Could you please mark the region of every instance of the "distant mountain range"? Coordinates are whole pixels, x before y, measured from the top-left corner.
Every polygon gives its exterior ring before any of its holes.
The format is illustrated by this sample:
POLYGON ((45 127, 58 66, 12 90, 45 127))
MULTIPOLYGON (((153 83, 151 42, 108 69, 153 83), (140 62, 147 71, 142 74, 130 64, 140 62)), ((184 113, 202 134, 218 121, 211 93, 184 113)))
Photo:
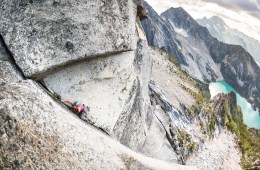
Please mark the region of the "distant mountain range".
POLYGON ((248 99, 254 106, 259 108, 260 104, 260 70, 257 64, 253 58, 244 48, 239 45, 230 45, 219 41, 215 38, 211 36, 207 28, 200 25, 182 8, 171 8, 159 15, 155 12, 149 4, 145 3, 145 7, 148 14, 148 18, 142 22, 143 27, 146 33, 149 46, 155 46, 162 49, 167 52, 173 54, 175 58, 179 61, 182 67, 188 71, 190 75, 205 82, 218 81, 224 80, 236 89, 240 94, 248 99))
POLYGON ((230 28, 224 21, 223 19, 217 16, 214 16, 210 18, 203 17, 205 18, 195 20, 199 23, 199 24, 207 28, 212 36, 216 37, 219 41, 223 41, 225 43, 231 44, 240 45, 251 54, 253 58, 257 61, 258 65, 260 64, 260 45, 259 41, 255 39, 250 37, 243 33, 235 29, 230 28))

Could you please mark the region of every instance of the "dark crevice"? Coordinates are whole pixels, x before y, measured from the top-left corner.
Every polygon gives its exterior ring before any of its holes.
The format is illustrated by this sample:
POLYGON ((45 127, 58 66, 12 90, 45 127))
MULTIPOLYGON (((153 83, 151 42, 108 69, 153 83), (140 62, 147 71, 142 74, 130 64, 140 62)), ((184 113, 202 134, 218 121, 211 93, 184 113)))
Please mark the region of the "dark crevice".
MULTIPOLYGON (((50 97, 57 103, 62 107, 73 114, 75 115, 77 115, 66 107, 68 106, 63 105, 65 104, 61 102, 60 98, 58 99, 55 93, 51 92, 47 87, 43 80, 39 80, 41 81, 36 81, 36 82, 50 97)), ((89 120, 85 120, 80 117, 82 116, 76 116, 80 119, 93 128, 99 130, 97 131, 101 131, 104 134, 108 136, 110 136, 110 134, 104 129, 100 126, 98 126, 93 122, 92 122, 89 120)))
MULTIPOLYGON (((86 56, 76 59, 71 60, 66 62, 52 67, 45 70, 40 73, 34 74, 27 78, 29 78, 38 81, 40 81, 45 77, 48 75, 52 74, 59 71, 64 68, 79 64, 79 63, 86 62, 87 62, 101 58, 105 58, 108 57, 122 53, 133 51, 135 51, 131 49, 129 50, 122 50, 114 52, 111 52, 100 54, 90 56, 86 56)), ((8 59, 13 66, 20 72, 23 79, 27 79, 22 70, 16 62, 14 57, 12 53, 7 46, 1 34, 0 35, 0 45, 2 45, 4 49, 8 56, 8 59)))
POLYGON ((26 78, 22 70, 17 64, 14 57, 13 56, 13 55, 7 46, 1 34, 0 35, 0 45, 2 45, 2 48, 3 46, 5 52, 6 52, 8 56, 8 60, 16 69, 20 74, 21 75, 23 79, 27 79, 26 78))
POLYGON ((120 50, 120 51, 104 53, 95 55, 87 56, 83 56, 79 58, 71 60, 68 61, 60 64, 58 64, 41 72, 30 76, 30 78, 31 78, 38 81, 49 75, 57 72, 68 67, 70 67, 78 64, 84 62, 89 62, 97 59, 110 57, 111 56, 127 52, 133 51, 135 50, 120 50))

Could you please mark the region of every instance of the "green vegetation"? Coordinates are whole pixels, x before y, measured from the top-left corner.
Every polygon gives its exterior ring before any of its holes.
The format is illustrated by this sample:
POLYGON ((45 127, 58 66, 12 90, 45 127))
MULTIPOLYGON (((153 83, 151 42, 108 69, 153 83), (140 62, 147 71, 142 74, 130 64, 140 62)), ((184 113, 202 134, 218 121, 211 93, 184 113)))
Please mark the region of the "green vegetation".
POLYGON ((199 114, 200 112, 200 111, 197 106, 193 105, 192 106, 192 107, 186 110, 189 116, 192 117, 193 117, 199 114))
POLYGON ((203 131, 205 131, 205 127, 203 122, 201 120, 200 123, 200 127, 201 131, 205 132, 203 131))
POLYGON ((239 140, 239 145, 242 151, 243 157, 241 161, 243 168, 246 169, 252 166, 252 163, 257 159, 259 159, 260 151, 260 142, 259 133, 258 131, 258 136, 252 132, 254 132, 254 130, 252 129, 247 129, 243 122, 237 122, 238 128, 237 132, 237 136, 239 140))
POLYGON ((192 78, 190 77, 186 71, 180 69, 177 71, 174 70, 174 74, 177 74, 181 79, 186 81, 192 84, 193 86, 194 87, 198 89, 199 89, 197 86, 196 81, 192 78))
MULTIPOLYGON (((193 141, 191 141, 191 137, 190 134, 189 134, 185 131, 178 129, 178 132, 179 134, 177 138, 179 143, 180 143, 180 146, 184 146, 184 147, 186 146, 190 151, 190 152, 194 152, 197 146, 197 143, 193 141)), ((188 154, 189 155, 191 153, 188 153, 188 154)))
POLYGON ((227 116, 226 121, 227 121, 225 124, 228 129, 237 136, 238 140, 238 144, 242 152, 243 156, 241 163, 242 167, 245 169, 251 168, 254 161, 255 162, 258 158, 259 160, 260 150, 260 130, 252 129, 250 129, 244 124, 242 114, 240 107, 230 106, 229 102, 225 100, 225 116, 227 116))
POLYGON ((176 58, 171 54, 168 54, 168 58, 170 62, 171 62, 175 65, 180 68, 180 64, 176 58))
POLYGON ((228 118, 230 114, 229 107, 229 101, 227 100, 225 100, 225 108, 224 117, 223 126, 226 127, 228 122, 228 118))
POLYGON ((50 96, 55 100, 61 100, 61 96, 54 92, 49 94, 51 95, 50 96))
POLYGON ((181 87, 188 92, 194 97, 195 97, 196 101, 198 105, 202 105, 204 101, 204 100, 203 96, 199 93, 194 92, 194 91, 182 84, 181 83, 181 87))
POLYGON ((151 46, 153 49, 154 50, 159 52, 161 56, 162 55, 164 54, 162 53, 166 53, 166 52, 159 48, 155 46, 151 46))
POLYGON ((215 120, 213 116, 212 116, 209 127, 210 133, 212 135, 213 135, 215 128, 215 120))
POLYGON ((200 90, 202 94, 203 97, 209 100, 211 97, 209 88, 209 84, 203 82, 197 79, 195 79, 197 86, 200 90))
POLYGON ((154 50, 159 52, 161 56, 162 55, 164 54, 164 53, 168 55, 167 56, 167 57, 169 60, 171 62, 175 65, 180 68, 180 64, 177 59, 172 55, 174 54, 168 54, 166 53, 168 52, 166 52, 163 50, 157 47, 153 46, 152 47, 154 50))
POLYGON ((260 151, 260 145, 259 130, 249 129, 247 127, 243 122, 242 117, 241 119, 237 119, 236 126, 237 124, 237 129, 234 130, 239 140, 238 139, 238 143, 241 149, 243 156, 242 160, 241 161, 243 168, 246 169, 252 166, 252 163, 257 159, 259 159, 260 151), (254 135, 254 131, 259 131, 257 132, 254 135))
POLYGON ((202 90, 202 94, 206 99, 210 99, 211 96, 209 90, 202 90))
POLYGON ((204 112, 208 115, 212 113, 213 112, 212 109, 211 105, 209 103, 205 103, 207 104, 204 106, 204 112))
POLYGON ((237 129, 236 125, 232 119, 228 119, 230 120, 226 123, 227 128, 233 133, 237 133, 237 129))
MULTIPOLYGON (((184 80, 189 83, 193 85, 193 87, 199 90, 201 94, 195 94, 195 92, 190 89, 189 88, 189 93, 195 97, 199 105, 203 103, 203 98, 207 99, 208 101, 210 98, 210 96, 209 85, 201 81, 191 77, 187 72, 187 71, 181 69, 180 63, 178 61, 172 54, 168 54, 167 56, 168 60, 176 66, 177 66, 178 69, 176 70, 173 69, 173 67, 168 68, 173 72, 173 73, 178 75, 182 80, 184 80)), ((188 90, 183 84, 182 87, 188 90)), ((161 51, 161 49, 158 50, 161 51)))
POLYGON ((188 146, 192 153, 193 152, 194 152, 197 144, 194 142, 190 142, 189 141, 188 146))
POLYGON ((188 133, 182 130, 178 129, 178 133, 179 133, 181 138, 184 139, 185 139, 190 136, 188 133))
MULTIPOLYGON (((218 116, 223 116, 223 126, 225 127, 233 133, 236 134, 238 143, 243 155, 241 162, 242 167, 245 169, 251 168, 253 163, 259 158, 260 152, 260 130, 250 129, 243 123, 243 119, 241 109, 229 103, 229 99, 226 99, 224 105, 225 110, 223 114, 218 116)), ((213 112, 213 110, 210 106, 209 100, 210 98, 210 93, 209 89, 208 84, 202 82, 189 76, 187 72, 181 69, 180 63, 176 59, 173 55, 169 54, 168 53, 167 57, 171 63, 178 67, 175 70, 173 66, 170 66, 170 71, 179 76, 181 79, 190 84, 196 89, 196 91, 189 88, 180 82, 181 87, 189 93, 196 99, 197 105, 187 109, 187 112, 190 117, 194 117, 200 113, 207 119, 209 123, 204 124, 202 120, 199 120, 199 125, 202 131, 208 132, 211 137, 214 133, 216 121, 214 120, 219 120, 213 112)), ((196 143, 192 142, 186 143, 187 136, 188 134, 184 131, 179 131, 178 141, 179 141, 181 145, 187 145, 192 152, 196 147, 196 143)), ((160 49, 158 49, 161 55, 167 54, 160 49)))
POLYGON ((230 115, 230 108, 229 101, 227 100, 225 100, 225 114, 226 116, 230 115))

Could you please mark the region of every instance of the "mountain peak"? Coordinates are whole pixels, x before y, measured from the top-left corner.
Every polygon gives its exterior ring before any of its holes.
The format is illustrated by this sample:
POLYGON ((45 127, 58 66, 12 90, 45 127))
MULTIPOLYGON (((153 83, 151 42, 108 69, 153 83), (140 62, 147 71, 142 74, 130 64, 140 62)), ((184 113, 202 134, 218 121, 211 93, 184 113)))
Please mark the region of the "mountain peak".
MULTIPOLYGON (((187 12, 181 7, 175 7, 177 8, 172 7, 168 9, 169 10, 173 10, 184 11, 187 12)), ((166 10, 166 11, 167 11, 167 10, 166 10)))
POLYGON ((222 18, 218 16, 213 16, 210 18, 208 19, 211 20, 211 21, 222 25, 226 25, 226 24, 222 18))
POLYGON ((163 18, 167 18, 165 19, 170 20, 179 28, 187 28, 194 27, 198 26, 198 23, 193 19, 191 15, 188 14, 182 7, 174 8, 172 7, 161 14, 162 19, 163 18), (187 21, 188 22, 183 22, 183 21, 187 21))
POLYGON ((176 14, 188 17, 189 16, 190 16, 182 7, 178 7, 176 8, 172 7, 170 8, 161 14, 172 14, 176 15, 176 14))
MULTIPOLYGON (((210 18, 208 19, 212 19, 224 22, 224 21, 221 17, 217 16, 213 16, 210 18)), ((204 18, 205 18, 205 17, 204 16, 204 18)))
POLYGON ((199 24, 206 25, 204 24, 208 23, 216 25, 218 25, 222 28, 220 29, 226 29, 223 27, 227 27, 226 23, 225 22, 221 17, 217 16, 213 16, 209 18, 204 17, 200 19, 197 19, 197 21, 199 24))

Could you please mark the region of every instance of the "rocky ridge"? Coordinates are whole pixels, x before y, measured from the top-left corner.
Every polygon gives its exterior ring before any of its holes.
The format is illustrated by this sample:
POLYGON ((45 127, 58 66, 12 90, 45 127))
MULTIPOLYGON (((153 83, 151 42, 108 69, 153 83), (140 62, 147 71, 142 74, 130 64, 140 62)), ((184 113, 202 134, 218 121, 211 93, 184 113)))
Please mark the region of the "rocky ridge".
POLYGON ((241 45, 244 49, 248 51, 259 65, 260 61, 259 52, 260 54, 260 42, 257 40, 248 36, 236 29, 231 28, 225 23, 223 19, 217 16, 214 16, 210 18, 203 17, 205 18, 195 20, 199 23, 199 24, 205 27, 209 30, 210 34, 219 40, 229 44, 241 45))
POLYGON ((164 50, 167 52, 172 54, 189 73, 191 75, 196 78, 206 82, 217 81, 222 81, 224 80, 237 90, 240 94, 246 98, 252 103, 255 108, 260 106, 259 101, 259 93, 260 69, 249 53, 240 46, 234 45, 230 45, 220 42, 215 38, 211 36, 209 32, 206 28, 199 25, 186 11, 181 8, 171 8, 164 12, 160 16, 145 2, 145 7, 148 12, 148 19, 144 20, 142 24, 146 33, 149 45, 155 46, 164 50))
MULTIPOLYGON (((150 49, 150 53, 153 59, 152 79, 155 83, 160 85, 160 88, 156 85, 149 86, 153 88, 152 98, 157 107, 154 108, 157 117, 165 127, 165 132, 169 137, 169 142, 171 143, 172 136, 170 129, 177 138, 179 142, 184 144, 180 148, 181 157, 184 159, 186 164, 191 165, 195 165, 200 169, 208 169, 207 166, 215 169, 224 168, 222 161, 228 170, 234 167, 240 167, 239 162, 241 155, 239 154, 233 159, 227 159, 226 155, 233 153, 237 153, 241 152, 238 150, 235 136, 228 132, 229 130, 225 124, 224 117, 227 108, 236 108, 236 100, 234 94, 226 95, 222 94, 210 101, 205 96, 202 92, 201 85, 196 82, 169 60, 170 55, 158 49, 150 49), (224 101, 229 101, 230 105, 226 105, 224 101), (230 140, 221 140, 226 136, 230 140), (213 152, 214 149, 214 154, 207 155, 209 152, 213 152), (172 115, 174 118, 169 120, 172 115), (199 159, 194 159, 195 157, 199 159)), ((231 111, 235 116, 242 117, 242 112, 231 111)))

